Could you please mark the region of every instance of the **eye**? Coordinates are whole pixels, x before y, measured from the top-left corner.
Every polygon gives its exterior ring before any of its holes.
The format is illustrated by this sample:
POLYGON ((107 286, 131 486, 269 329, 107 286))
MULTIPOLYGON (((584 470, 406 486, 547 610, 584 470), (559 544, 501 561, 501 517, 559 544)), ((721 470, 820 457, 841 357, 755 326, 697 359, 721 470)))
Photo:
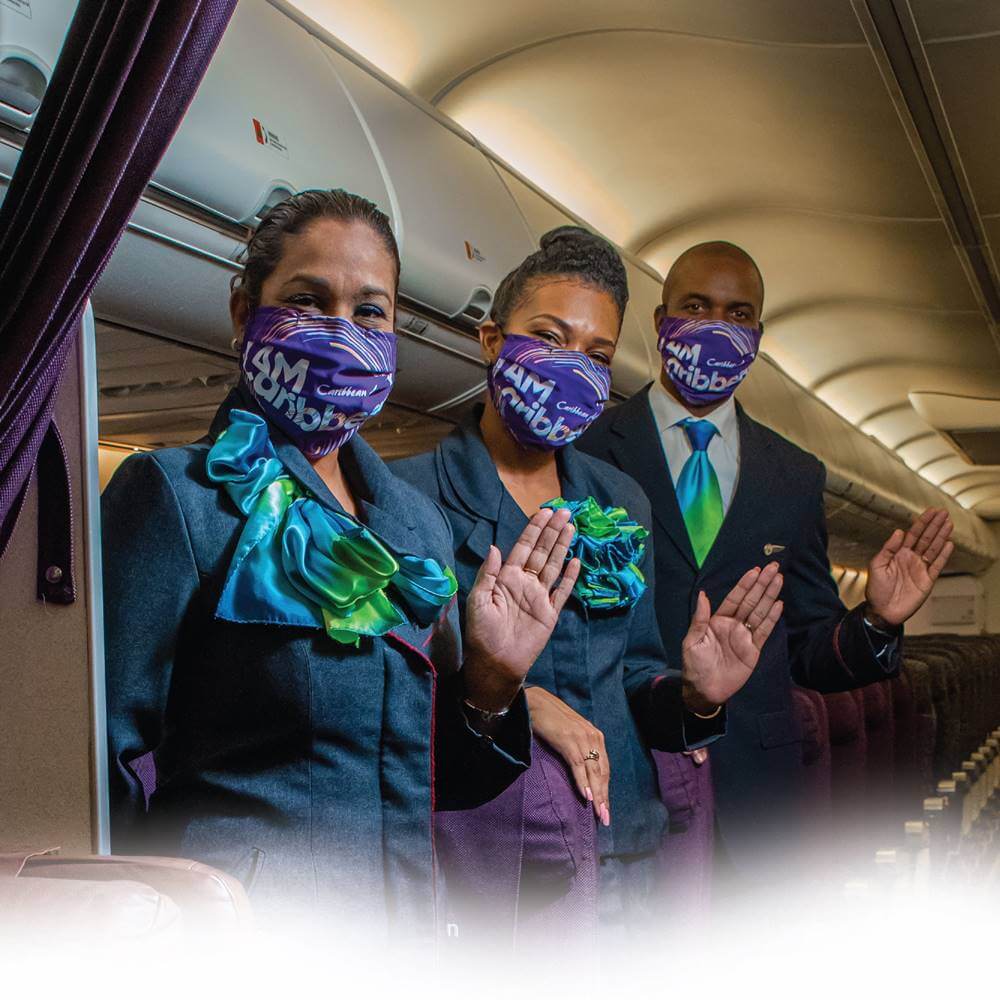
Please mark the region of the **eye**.
POLYGON ((692 313, 696 313, 702 311, 703 305, 697 301, 693 301, 686 304, 685 308, 688 312, 692 313))
POLYGON ((301 311, 320 311, 320 305, 319 299, 315 294, 302 292, 290 295, 285 298, 285 303, 301 311))
POLYGON ((733 311, 732 316, 735 321, 739 323, 745 323, 750 321, 751 319, 749 312, 743 309, 733 311))
POLYGON ((544 329, 531 331, 533 335, 547 342, 557 346, 561 343, 559 336, 555 332, 544 329))
POLYGON ((591 353, 589 356, 592 360, 606 367, 611 367, 612 360, 610 356, 603 352, 598 352, 596 353, 591 353))
POLYGON ((362 303, 355 307, 355 316, 362 320, 375 321, 385 320, 386 314, 383 308, 373 303, 362 303))

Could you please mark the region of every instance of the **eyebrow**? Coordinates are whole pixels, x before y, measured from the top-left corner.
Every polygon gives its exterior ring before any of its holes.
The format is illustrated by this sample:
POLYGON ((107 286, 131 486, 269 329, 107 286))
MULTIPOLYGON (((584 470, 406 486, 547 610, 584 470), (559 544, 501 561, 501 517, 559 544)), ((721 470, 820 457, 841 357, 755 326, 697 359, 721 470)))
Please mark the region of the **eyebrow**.
MULTIPOLYGON (((531 317, 525 322, 531 322, 538 319, 548 320, 560 328, 562 332, 568 335, 572 332, 571 325, 559 317, 548 313, 542 313, 531 317)), ((616 341, 606 338, 601 337, 595 339, 595 344, 616 348, 616 341)))
POLYGON ((390 302, 394 301, 392 297, 385 289, 378 286, 366 285, 359 291, 358 298, 381 297, 390 302))
MULTIPOLYGON (((683 295, 679 301, 684 302, 694 299, 706 305, 711 305, 711 299, 702 293, 690 292, 683 295)), ((734 301, 726 304, 727 311, 739 308, 743 308, 753 313, 757 311, 753 303, 744 301, 734 301)))
MULTIPOLYGON (((330 284, 324 277, 304 272, 298 272, 284 282, 283 288, 296 283, 306 284, 326 291, 330 290, 330 284)), ((370 285, 365 285, 357 292, 356 300, 373 297, 381 297, 390 302, 393 302, 392 296, 384 289, 378 286, 370 285)))

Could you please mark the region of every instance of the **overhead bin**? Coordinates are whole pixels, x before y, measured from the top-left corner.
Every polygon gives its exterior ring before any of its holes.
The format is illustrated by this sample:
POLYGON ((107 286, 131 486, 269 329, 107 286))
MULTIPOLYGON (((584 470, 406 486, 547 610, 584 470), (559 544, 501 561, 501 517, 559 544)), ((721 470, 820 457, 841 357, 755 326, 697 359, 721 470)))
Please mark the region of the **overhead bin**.
POLYGON ((536 247, 513 200, 490 161, 475 145, 336 51, 317 42, 357 106, 390 185, 402 257, 401 293, 412 301, 452 319, 475 325, 487 316, 494 291, 502 278, 536 247))
POLYGON ((77 4, 74 0, 45 0, 33 2, 26 0, 5 0, 0 6, 0 121, 22 130, 28 129, 40 104, 77 4))
POLYGON ((301 189, 341 187, 371 199, 391 215, 391 201, 371 147, 349 99, 322 51, 302 27, 263 0, 244 0, 239 5, 184 120, 154 175, 154 185, 234 222, 252 225, 265 207, 301 189))

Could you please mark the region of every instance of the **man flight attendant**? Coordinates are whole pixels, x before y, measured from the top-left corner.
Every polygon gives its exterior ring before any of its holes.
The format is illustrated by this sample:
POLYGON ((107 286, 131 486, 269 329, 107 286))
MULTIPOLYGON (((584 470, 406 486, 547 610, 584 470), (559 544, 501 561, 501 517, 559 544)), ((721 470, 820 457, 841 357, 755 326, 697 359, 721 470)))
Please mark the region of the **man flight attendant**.
POLYGON ((660 380, 602 416, 579 443, 580 448, 619 467, 644 487, 653 509, 658 621, 670 661, 680 663, 681 643, 700 590, 707 593, 713 608, 748 568, 777 561, 784 576, 785 611, 746 686, 725 706, 727 736, 711 749, 720 858, 742 881, 773 875, 801 830, 801 734, 793 712, 792 684, 826 692, 844 691, 894 676, 900 668, 902 625, 924 602, 953 549, 947 511, 928 509, 906 533, 897 529, 870 563, 865 602, 847 612, 830 574, 823 498, 825 467, 814 457, 749 417, 732 397, 757 354, 762 333, 763 278, 751 257, 733 244, 714 242, 694 246, 679 257, 667 275, 655 319, 663 365, 660 380))

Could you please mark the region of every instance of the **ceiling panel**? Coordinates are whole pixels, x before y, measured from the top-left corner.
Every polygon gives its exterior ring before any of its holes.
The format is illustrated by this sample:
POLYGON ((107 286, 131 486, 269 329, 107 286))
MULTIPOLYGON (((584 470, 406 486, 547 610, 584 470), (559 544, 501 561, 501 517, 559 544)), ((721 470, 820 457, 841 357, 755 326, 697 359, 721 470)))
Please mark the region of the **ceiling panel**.
POLYGON ((604 217, 593 222, 619 242, 634 248, 666 226, 716 213, 722 205, 760 205, 895 217, 936 218, 933 201, 867 48, 781 48, 638 34, 568 38, 509 57, 467 79, 441 102, 441 108, 569 207, 592 219, 591 197, 604 217), (602 73, 581 73, 581 66, 602 66, 602 73))
POLYGON ((1000 213, 1000 172, 996 169, 1000 155, 1000 129, 989 126, 989 118, 984 118, 985 108, 996 108, 1000 102, 1000 34, 926 46, 927 56, 966 172, 980 212, 985 213, 1000 213))
POLYGON ((799 0, 756 0, 751 4, 735 4, 730 0, 618 0, 613 5, 604 0, 514 0, 504 3, 471 3, 467 0, 367 0, 364 4, 321 0, 296 0, 295 6, 397 80, 428 99, 469 69, 511 50, 567 34, 594 32, 606 34, 634 29, 738 39, 753 39, 783 46, 793 44, 863 46, 863 38, 848 2, 804 4, 799 0))
POLYGON ((922 37, 927 45, 937 40, 989 33, 1000 33, 1000 5, 994 0, 909 0, 909 5, 913 12, 922 37))

